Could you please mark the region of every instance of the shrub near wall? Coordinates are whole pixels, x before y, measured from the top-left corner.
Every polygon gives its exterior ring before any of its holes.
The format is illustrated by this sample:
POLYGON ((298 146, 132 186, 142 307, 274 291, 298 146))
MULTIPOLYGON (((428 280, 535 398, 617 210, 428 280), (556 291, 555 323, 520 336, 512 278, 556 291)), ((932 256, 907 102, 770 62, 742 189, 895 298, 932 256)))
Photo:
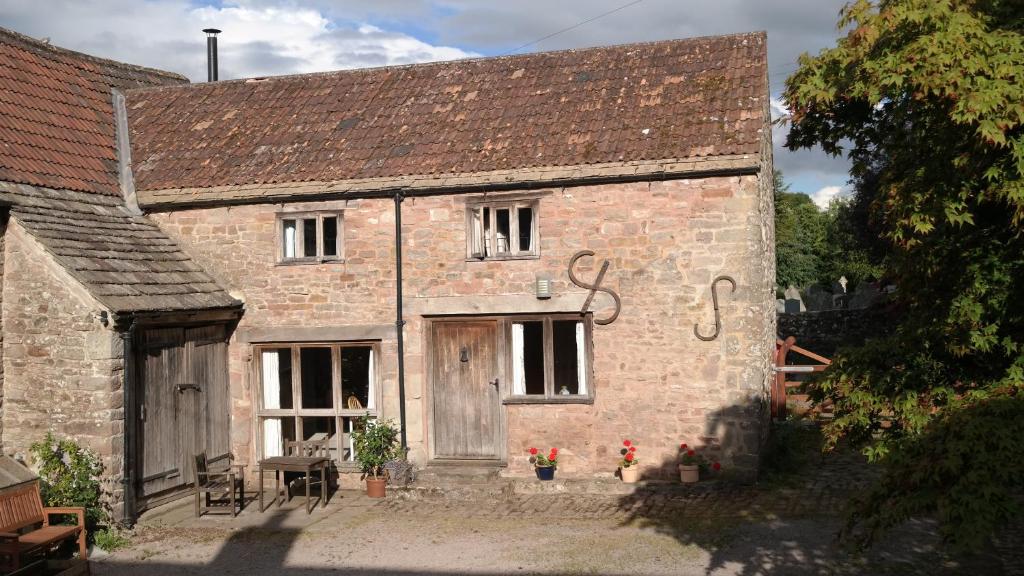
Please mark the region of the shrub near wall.
POLYGON ((67 506, 84 507, 86 524, 90 540, 94 535, 97 527, 108 522, 110 513, 101 502, 101 494, 99 477, 103 469, 98 456, 69 439, 58 440, 49 432, 43 441, 32 444, 30 450, 40 475, 41 493, 44 506, 63 507, 67 506))

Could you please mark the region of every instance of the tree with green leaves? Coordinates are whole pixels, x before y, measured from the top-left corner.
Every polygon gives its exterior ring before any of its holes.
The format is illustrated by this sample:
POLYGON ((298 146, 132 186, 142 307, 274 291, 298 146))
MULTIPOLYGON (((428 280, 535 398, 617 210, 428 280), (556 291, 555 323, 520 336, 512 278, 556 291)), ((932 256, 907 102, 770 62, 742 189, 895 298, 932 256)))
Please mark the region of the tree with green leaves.
POLYGON ((849 282, 851 288, 862 282, 882 279, 884 272, 882 264, 885 254, 885 249, 869 220, 865 199, 870 198, 872 193, 870 189, 862 187, 858 182, 853 196, 832 199, 827 210, 821 214, 823 235, 818 254, 818 280, 828 285, 844 275, 849 282))
POLYGON ((853 198, 834 198, 826 211, 821 211, 808 195, 790 191, 790 186, 784 180, 781 171, 775 170, 776 282, 781 289, 791 285, 803 289, 815 283, 830 286, 844 275, 849 280, 851 288, 860 282, 879 279, 882 274, 881 261, 884 255, 878 236, 868 220, 868 210, 864 199, 869 198, 872 190, 869 181, 858 182, 857 193, 853 198))
POLYGON ((847 531, 861 543, 870 543, 880 532, 918 514, 936 514, 946 538, 959 545, 976 545, 1020 511, 1018 496, 1024 488, 1024 173, 1024 9, 1012 0, 857 0, 842 10, 839 27, 849 33, 819 55, 801 57, 799 69, 786 82, 785 98, 790 107, 792 126, 786 144, 791 150, 819 145, 832 154, 849 154, 854 179, 876 178, 867 208, 885 248, 884 272, 898 287, 893 332, 841 353, 817 385, 816 397, 833 401, 837 416, 825 430, 830 446, 843 439, 864 444, 867 455, 884 463, 886 471, 873 492, 856 507, 847 531))
POLYGON ((807 194, 789 192, 789 186, 784 182, 781 171, 775 171, 775 192, 776 272, 776 282, 782 289, 789 286, 804 287, 818 281, 822 267, 820 255, 823 250, 823 242, 825 235, 823 215, 807 194))

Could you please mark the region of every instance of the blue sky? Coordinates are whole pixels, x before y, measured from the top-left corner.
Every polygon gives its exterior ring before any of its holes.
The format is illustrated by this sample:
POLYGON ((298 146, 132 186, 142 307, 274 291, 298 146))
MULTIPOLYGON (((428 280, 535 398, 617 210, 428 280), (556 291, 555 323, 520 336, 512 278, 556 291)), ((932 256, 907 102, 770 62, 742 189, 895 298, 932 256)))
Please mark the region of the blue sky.
MULTIPOLYGON (((798 55, 831 46, 838 35, 834 25, 844 0, 639 0, 450 0, 3 0, 0 4, 0 25, 32 36, 48 38, 57 45, 123 61, 179 72, 198 82, 205 80, 205 41, 200 29, 213 26, 224 30, 220 38, 221 79, 295 73, 453 59, 476 55, 497 55, 623 6, 620 11, 523 48, 527 52, 763 30, 768 32, 770 84, 776 107, 785 77, 795 69, 798 55)), ((821 206, 845 189, 848 163, 816 151, 792 153, 781 148, 786 129, 775 130, 775 162, 795 190, 809 193, 821 206)))

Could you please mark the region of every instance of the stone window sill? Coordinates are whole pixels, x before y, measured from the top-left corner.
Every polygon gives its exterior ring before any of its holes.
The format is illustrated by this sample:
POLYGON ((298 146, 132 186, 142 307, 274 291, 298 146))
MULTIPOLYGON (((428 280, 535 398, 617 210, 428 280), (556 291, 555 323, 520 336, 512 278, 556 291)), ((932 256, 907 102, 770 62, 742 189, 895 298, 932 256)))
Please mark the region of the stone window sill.
POLYGON ((345 258, 304 258, 302 259, 290 259, 278 261, 275 266, 290 266, 313 265, 345 264, 345 258))
POLYGON ((535 260, 540 259, 540 254, 531 253, 529 254, 503 255, 490 256, 484 258, 468 257, 464 260, 467 262, 485 262, 504 261, 527 260, 535 260))
POLYGON ((517 396, 504 399, 503 403, 507 405, 536 404, 584 404, 591 405, 595 402, 593 396, 554 396, 550 397, 542 396, 517 396))

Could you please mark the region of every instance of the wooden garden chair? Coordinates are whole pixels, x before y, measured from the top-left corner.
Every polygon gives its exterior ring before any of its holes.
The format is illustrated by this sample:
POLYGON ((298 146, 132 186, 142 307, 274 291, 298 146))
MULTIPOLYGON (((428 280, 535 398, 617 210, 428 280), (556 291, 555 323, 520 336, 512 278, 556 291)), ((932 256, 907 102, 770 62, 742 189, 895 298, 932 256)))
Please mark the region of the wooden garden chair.
POLYGON ((217 470, 210 470, 211 463, 204 452, 195 456, 195 471, 194 475, 195 493, 195 516, 199 517, 205 512, 223 513, 225 502, 229 505, 228 511, 234 518, 244 505, 244 465, 231 463, 234 458, 230 455, 213 463, 215 465, 226 460, 227 466, 219 465, 217 470))
MULTIPOLYGON (((301 441, 285 441, 284 446, 284 454, 287 456, 304 457, 319 457, 330 458, 330 442, 326 433, 316 433, 309 440, 301 441)), ((320 484, 319 479, 311 477, 305 479, 312 487, 320 484)), ((289 500, 291 497, 291 482, 287 486, 289 500)), ((329 464, 328 472, 328 476, 330 476, 331 469, 329 464)))

